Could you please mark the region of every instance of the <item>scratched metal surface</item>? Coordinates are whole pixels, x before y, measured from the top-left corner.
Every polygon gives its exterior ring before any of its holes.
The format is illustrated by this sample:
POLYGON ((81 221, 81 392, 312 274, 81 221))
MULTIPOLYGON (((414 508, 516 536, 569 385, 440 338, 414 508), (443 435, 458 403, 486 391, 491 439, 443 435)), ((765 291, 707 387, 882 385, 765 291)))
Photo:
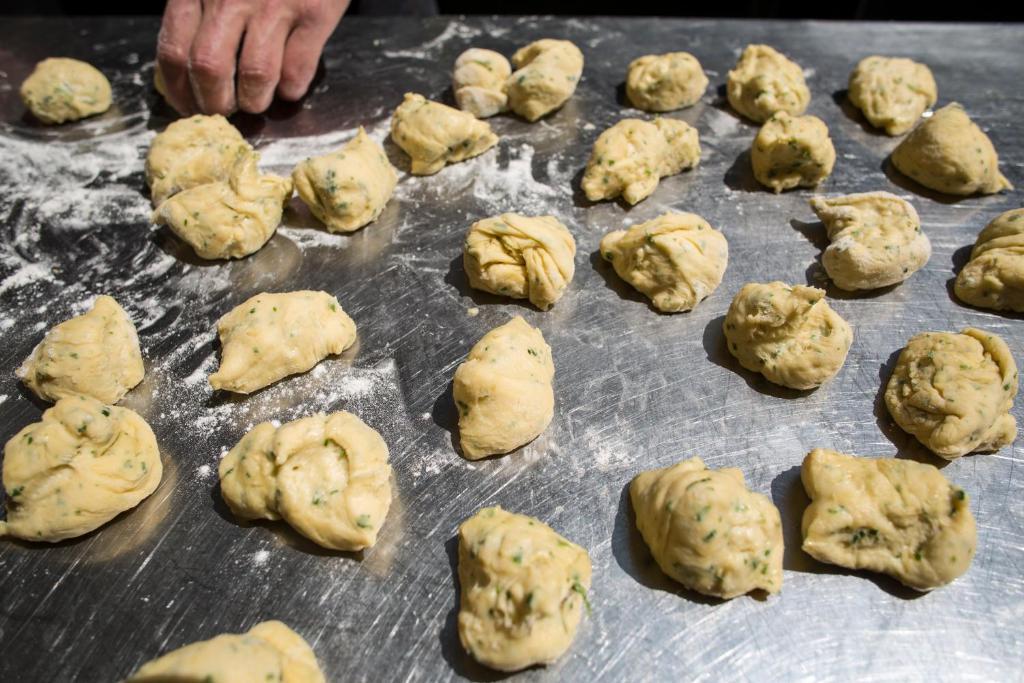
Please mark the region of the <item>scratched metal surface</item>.
POLYGON ((407 178, 380 221, 337 245, 303 242, 298 227, 243 263, 200 264, 165 231, 152 232, 145 219, 140 143, 123 169, 38 168, 31 149, 63 149, 72 160, 125 132, 162 128, 169 121, 149 90, 155 22, 7 20, 0 27, 0 242, 8 255, 0 279, 10 278, 17 261, 45 263, 52 273, 0 294, 5 323, 0 357, 0 438, 9 438, 43 409, 16 384, 12 372, 43 332, 91 294, 105 291, 126 300, 140 327, 148 378, 125 402, 148 418, 158 436, 167 473, 150 500, 94 534, 49 548, 0 541, 0 680, 117 680, 162 651, 271 618, 282 618, 311 642, 330 680, 497 679, 460 652, 456 631, 455 534, 457 524, 480 506, 497 504, 541 518, 590 551, 594 563, 593 614, 585 619, 572 648, 556 665, 519 674, 523 680, 825 680, 1020 680, 1024 643, 1024 490, 1020 445, 944 464, 892 426, 878 397, 897 351, 914 332, 978 326, 1003 334, 1019 362, 1024 360, 1021 318, 970 309, 952 300, 949 285, 977 231, 996 213, 1022 204, 1020 192, 949 202, 891 176, 882 163, 896 141, 869 131, 841 98, 848 72, 860 57, 873 53, 909 55, 930 64, 940 86, 940 103, 958 99, 991 135, 1010 181, 1024 187, 1024 100, 1017 86, 1024 69, 1024 30, 1006 26, 948 26, 599 19, 346 20, 346 22, 326 51, 326 72, 306 105, 236 120, 257 145, 382 122, 408 89, 444 98, 452 60, 471 43, 505 52, 541 36, 569 37, 587 57, 582 86, 565 109, 534 127, 509 117, 493 120, 504 140, 495 152, 499 171, 531 145, 529 197, 478 192, 484 177, 450 168, 433 180, 407 178), (777 45, 810 71, 811 112, 827 121, 838 152, 837 168, 822 190, 831 193, 884 189, 912 197, 935 250, 927 267, 901 286, 857 297, 829 289, 832 304, 856 330, 850 356, 837 379, 812 393, 785 392, 740 369, 724 350, 719 324, 732 296, 746 281, 822 282, 817 260, 825 239, 800 190, 776 198, 753 185, 745 155, 756 129, 731 115, 718 93, 740 48, 753 41, 777 45), (799 518, 806 501, 797 476, 802 456, 813 446, 929 461, 969 492, 979 531, 978 555, 968 573, 948 588, 918 596, 888 579, 818 564, 799 551, 799 518), (377 547, 360 556, 323 552, 274 523, 239 527, 225 510, 209 470, 252 422, 342 408, 352 409, 383 434, 391 450, 397 496, 377 547), (660 575, 634 529, 624 487, 636 472, 697 454, 714 467, 736 466, 782 509, 786 542, 784 591, 777 597, 713 602, 680 589, 660 575), (665 180, 652 197, 629 211, 619 204, 586 205, 574 187, 597 133, 626 114, 620 90, 627 63, 640 53, 691 50, 708 69, 712 84, 702 103, 677 115, 699 128, 705 154, 698 170, 665 180), (286 380, 249 399, 214 397, 190 380, 217 356, 209 333, 218 315, 261 289, 323 288, 336 294, 359 325, 358 350, 325 362, 317 375, 286 380), (557 410, 548 432, 519 453, 470 465, 453 450, 452 372, 478 337, 514 313, 541 327, 555 353, 557 410), (730 266, 718 291, 690 314, 660 316, 595 258, 598 241, 605 231, 655 216, 671 207, 700 213, 727 234, 731 249, 730 266), (578 239, 577 274, 564 298, 548 313, 469 291, 459 264, 461 237, 474 217, 527 204, 557 214, 578 239), (93 61, 113 77, 118 109, 90 125, 42 130, 24 120, 15 89, 37 58, 67 53, 93 61), (26 179, 85 196, 55 219, 24 184, 26 179), (82 211, 104 219, 82 232, 66 227, 82 211), (371 380, 372 392, 345 392, 353 378, 371 380))

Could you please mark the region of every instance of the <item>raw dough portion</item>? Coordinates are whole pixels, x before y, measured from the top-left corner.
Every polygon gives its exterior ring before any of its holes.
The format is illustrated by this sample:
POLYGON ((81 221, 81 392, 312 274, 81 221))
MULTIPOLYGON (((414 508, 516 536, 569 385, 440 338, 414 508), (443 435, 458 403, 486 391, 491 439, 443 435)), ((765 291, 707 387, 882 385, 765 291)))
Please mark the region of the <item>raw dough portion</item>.
POLYGON ((575 91, 583 71, 584 59, 582 52, 571 42, 564 40, 542 39, 523 47, 513 55, 512 62, 516 68, 507 81, 508 104, 512 111, 532 122, 562 107, 575 91))
POLYGON ((647 55, 634 60, 629 65, 626 83, 626 94, 632 104, 642 110, 654 112, 665 112, 692 106, 703 96, 709 82, 699 62, 692 54, 685 52, 675 52, 659 55, 647 55))
POLYGON ((3 481, 6 492, 7 520, 0 522, 0 534, 32 541, 56 542, 83 535, 107 523, 119 514, 136 506, 156 489, 162 477, 162 466, 155 436, 145 420, 129 409, 110 406, 87 396, 73 396, 61 399, 43 414, 41 421, 25 427, 6 443, 3 464, 3 481))
POLYGON ((391 122, 391 138, 411 157, 411 172, 415 175, 431 175, 441 170, 446 164, 459 162, 479 155, 497 144, 498 138, 487 123, 476 119, 473 115, 424 98, 420 94, 406 93, 402 104, 396 109, 391 122))
POLYGON ((16 375, 41 399, 51 401, 80 394, 94 398, 105 403, 115 403, 121 400, 128 391, 140 383, 144 376, 144 368, 136 328, 126 313, 111 296, 101 295, 96 298, 91 311, 61 323, 51 329, 16 371, 16 375))
POLYGON ((751 151, 751 158, 754 176, 761 183, 777 193, 797 187, 815 187, 831 174, 836 158, 836 153, 826 125, 821 119, 810 115, 794 117, 785 112, 778 112, 764 124, 755 138, 751 151))
POLYGON ((339 354, 353 344, 356 338, 356 325, 343 310, 335 297, 323 291, 299 291, 286 293, 263 293, 250 298, 219 319, 217 326, 222 348, 222 361, 219 370, 208 378, 212 388, 247 394, 269 385, 289 375, 306 372, 329 355, 339 354))
POLYGON ((837 287, 848 291, 874 289, 902 282, 926 264, 931 254, 931 243, 921 230, 918 214, 910 203, 888 192, 869 192, 829 198, 814 197, 809 200, 810 206, 825 225, 831 243, 824 251, 822 261, 824 268, 837 287))
POLYGON ((540 309, 547 310, 561 297, 574 275, 575 240, 567 228, 553 216, 528 217, 510 212, 497 216, 484 219, 473 224, 466 237, 464 248, 464 265, 471 286, 477 289, 518 299, 527 298, 540 309))
POLYGON ((1018 371, 1010 350, 999 336, 974 328, 966 328, 960 333, 931 332, 914 335, 901 353, 885 391, 886 406, 897 424, 937 455, 949 460, 977 451, 995 451, 1013 442, 1017 434, 1016 420, 1009 412, 1018 389, 1018 371))
POLYGON ((910 133, 891 154, 891 161, 898 170, 928 188, 953 195, 994 194, 1006 189, 1013 189, 1012 185, 999 171, 997 153, 990 139, 968 116, 960 104, 954 102, 940 109, 910 133))
POLYGON ((524 515, 510 513, 497 506, 480 510, 459 526, 459 577, 461 596, 458 627, 461 644, 476 660, 489 667, 503 671, 514 671, 538 664, 549 664, 559 658, 572 644, 584 608, 590 609, 588 594, 591 583, 591 561, 586 550, 562 537, 541 521, 524 515))
POLYGON ((697 130, 681 120, 658 118, 653 123, 637 119, 624 119, 603 132, 595 143, 582 180, 582 188, 590 201, 612 199, 621 195, 631 206, 651 195, 657 187, 660 179, 695 167, 700 163, 701 150, 697 130))
POLYGON ((852 103, 862 111, 871 125, 884 129, 889 136, 900 135, 911 129, 925 111, 937 102, 937 87, 931 71, 926 65, 904 58, 891 58, 879 56, 869 56, 860 61, 850 76, 848 95, 852 103))
POLYGON ((834 376, 843 365, 852 341, 852 328, 827 304, 824 290, 800 285, 791 286, 777 281, 767 284, 753 283, 745 284, 731 303, 724 322, 724 333, 730 351, 746 369, 761 373, 771 382, 799 390, 816 388, 834 376))
POLYGON ((511 73, 511 67, 507 59, 499 53, 489 50, 477 48, 469 48, 456 59, 453 75, 453 89, 456 101, 460 109, 468 112, 479 118, 487 118, 508 110, 507 81, 511 73))
POLYGON ((292 174, 295 187, 300 197, 314 215, 332 232, 352 232, 377 219, 391 197, 397 182, 397 174, 381 147, 368 136, 361 126, 356 137, 335 152, 306 160, 297 165, 292 174))
POLYGON ((242 258, 259 250, 272 237, 281 221, 284 208, 291 196, 293 187, 290 179, 269 174, 260 174, 257 167, 259 154, 252 153, 237 157, 228 179, 208 183, 187 189, 174 195, 159 205, 151 218, 155 224, 168 226, 176 235, 191 246, 199 257, 206 259, 242 258))
POLYGON ((805 111, 811 98, 801 67, 768 45, 752 44, 746 47, 733 70, 728 71, 727 94, 729 103, 738 113, 758 123, 764 122, 779 112, 786 112, 797 117, 805 111))
POLYGON ((88 63, 68 58, 48 58, 38 63, 32 72, 21 85, 20 94, 25 106, 40 121, 47 124, 59 124, 70 121, 75 121, 107 111, 111 107, 112 95, 110 83, 103 73, 88 63))
POLYGON ((600 249, 603 258, 611 262, 618 275, 649 298, 658 310, 669 313, 691 310, 719 286, 728 262, 728 244, 723 234, 713 228, 701 217, 692 213, 678 213, 672 212, 633 226, 628 229, 610 232, 601 240, 600 249))
POLYGON ((707 595, 728 599, 759 589, 773 594, 780 592, 782 585, 783 538, 779 511, 766 496, 750 491, 746 486, 742 472, 737 468, 708 469, 700 458, 695 457, 665 468, 643 471, 630 483, 630 496, 636 517, 637 527, 662 571, 688 588, 707 595))
POLYGON ((453 384, 453 394, 459 414, 459 428, 462 451, 468 459, 475 460, 491 455, 509 452, 535 439, 548 425, 553 417, 554 397, 552 382, 554 373, 551 351, 540 330, 532 327, 517 316, 505 324, 493 329, 482 337, 456 371, 453 384))
POLYGON ((971 305, 991 309, 1024 312, 1024 209, 1014 209, 1001 214, 986 226, 979 234, 971 253, 971 259, 959 273, 955 283, 955 292, 958 298, 971 305))
POLYGON ((924 591, 948 584, 965 572, 971 564, 977 543, 975 522, 964 491, 948 482, 936 467, 910 460, 861 458, 826 449, 815 449, 805 457, 801 471, 801 479, 811 503, 802 515, 803 550, 820 561, 855 569, 862 569, 889 574, 907 586, 924 591))
POLYGON ((279 427, 267 422, 256 426, 223 458, 219 466, 221 494, 235 516, 244 519, 283 519, 298 532, 325 548, 348 551, 357 551, 374 545, 391 503, 389 452, 380 434, 351 413, 340 411, 329 415, 319 414, 293 421, 279 427))
POLYGON ((144 665, 124 683, 251 683, 267 681, 286 683, 322 683, 326 680, 308 643, 300 636, 280 621, 267 621, 257 625, 244 634, 223 634, 212 639, 193 643, 168 653, 144 665))

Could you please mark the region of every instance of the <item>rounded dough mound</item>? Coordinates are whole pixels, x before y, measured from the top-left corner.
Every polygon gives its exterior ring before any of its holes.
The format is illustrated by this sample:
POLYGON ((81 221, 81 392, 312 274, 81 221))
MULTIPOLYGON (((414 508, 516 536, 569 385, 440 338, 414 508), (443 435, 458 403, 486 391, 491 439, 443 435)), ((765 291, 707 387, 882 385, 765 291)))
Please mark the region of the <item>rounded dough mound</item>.
POLYGON ((823 267, 837 287, 848 291, 876 289, 904 281, 926 264, 931 254, 931 243, 921 230, 918 214, 910 203, 887 192, 871 192, 829 198, 815 197, 809 201, 811 207, 825 225, 831 244, 825 249, 822 259, 823 267))
POLYGON ((523 47, 513 55, 512 61, 516 69, 507 80, 508 107, 517 114, 533 122, 562 107, 574 93, 583 71, 584 59, 582 52, 572 42, 564 40, 542 39, 523 47))
POLYGON ((595 142, 581 185, 587 198, 591 201, 613 199, 621 195, 629 205, 634 205, 654 192, 662 178, 696 167, 700 163, 701 151, 697 130, 682 121, 658 118, 653 123, 637 119, 624 119, 603 132, 595 142))
POLYGON ((472 288, 518 299, 527 298, 540 309, 547 310, 561 297, 574 275, 575 240, 567 228, 553 216, 528 217, 517 214, 507 213, 498 216, 484 219, 473 224, 466 237, 464 248, 464 266, 472 288))
POLYGON ((928 188, 952 195, 992 194, 1014 187, 999 171, 997 153, 990 139, 968 116, 960 104, 954 102, 940 109, 910 133, 891 154, 891 162, 902 173, 928 188))
POLYGON ((955 284, 955 292, 958 298, 971 305, 984 308, 1024 312, 1024 209, 1015 209, 1003 213, 988 224, 979 234, 971 253, 971 258, 958 275, 955 284))
POLYGON ((727 97, 730 104, 737 112, 751 120, 760 123, 766 121, 778 112, 786 112, 795 116, 802 114, 806 110, 811 98, 801 67, 768 45, 752 44, 746 47, 735 67, 729 71, 727 85, 727 97))
POLYGON ((820 561, 853 569, 863 569, 888 574, 907 586, 923 591, 946 585, 967 571, 972 561, 977 543, 975 522, 965 492, 949 483, 936 467, 904 459, 872 459, 852 456, 825 449, 815 449, 805 457, 801 470, 801 479, 811 503, 805 511, 802 520, 803 550, 820 561))
POLYGON ((76 395, 85 395, 106 403, 115 403, 121 400, 128 391, 140 383, 144 376, 144 368, 136 328, 126 313, 112 296, 100 295, 96 299, 91 310, 84 314, 60 323, 51 329, 15 373, 39 398, 49 401, 76 395))
POLYGON ((524 515, 509 513, 498 507, 482 508, 459 526, 459 579, 461 596, 458 627, 461 644, 476 660, 489 667, 503 671, 514 671, 538 664, 551 664, 568 649, 574 638, 585 606, 589 610, 588 592, 591 584, 591 560, 586 550, 562 537, 541 521, 524 515))
POLYGON ((424 98, 420 94, 406 93, 403 102, 395 111, 391 123, 391 136, 395 143, 411 157, 411 172, 415 175, 431 175, 441 170, 446 164, 459 162, 479 155, 497 144, 498 138, 487 123, 476 119, 473 115, 424 98))
POLYGON ((723 327, 729 350, 746 369, 761 373, 771 382, 798 390, 816 388, 837 374, 844 362, 852 341, 852 328, 827 304, 824 290, 800 285, 792 286, 777 281, 767 284, 749 283, 740 290, 730 305, 723 327))
POLYGON ((852 103, 861 110, 872 126, 884 129, 889 136, 900 135, 911 129, 925 111, 937 102, 937 87, 931 71, 926 65, 904 58, 891 58, 879 56, 870 56, 861 60, 849 77, 848 95, 852 103))
POLYGON ((658 310, 669 313, 691 310, 719 286, 728 263, 728 244, 723 234, 713 228, 701 217, 692 213, 667 213, 652 220, 632 226, 627 230, 611 231, 601 240, 600 249, 603 258, 611 262, 618 275, 649 298, 658 310))
POLYGON ((695 457, 669 467, 641 472, 630 483, 630 496, 636 516, 637 527, 662 571, 688 588, 704 594, 729 599, 757 589, 777 594, 782 588, 783 536, 779 511, 766 496, 747 490, 742 472, 735 468, 709 470, 700 458, 695 457))
POLYGON ((453 387, 453 395, 459 414, 459 429, 462 451, 467 459, 476 460, 490 455, 506 453, 532 441, 544 431, 553 417, 554 397, 552 382, 554 373, 551 351, 541 332, 516 315, 511 321, 490 331, 481 338, 455 372, 453 387))
POLYGON ((507 81, 511 73, 511 67, 507 59, 499 53, 489 50, 477 48, 469 48, 456 59, 453 75, 453 92, 459 108, 472 114, 478 118, 487 118, 508 110, 507 81))
POLYGON ((3 481, 6 492, 7 520, 0 523, 0 534, 32 541, 56 542, 83 535, 107 523, 119 514, 136 506, 156 489, 162 477, 162 466, 155 436, 146 421, 130 409, 109 406, 85 395, 61 399, 43 414, 41 421, 25 427, 7 442, 4 452, 3 481))
POLYGON ((31 74, 21 85, 20 94, 25 105, 36 118, 45 124, 59 124, 70 121, 75 121, 108 111, 112 102, 111 86, 104 74, 90 64, 70 58, 48 58, 38 63, 31 74))
POLYGON ((1016 419, 1009 413, 1018 388, 1017 367, 1007 345, 999 336, 974 328, 967 328, 960 333, 931 332, 914 335, 901 353, 885 390, 885 402, 895 422, 938 456, 951 460, 976 451, 995 451, 1013 442, 1017 434, 1016 419))
POLYGON ((632 104, 642 110, 654 112, 665 112, 692 106, 703 96, 709 82, 699 62, 692 54, 685 52, 675 52, 659 55, 647 55, 634 60, 629 64, 626 85, 626 94, 632 104))
POLYGON ((779 112, 766 122, 758 132, 751 149, 751 158, 754 176, 761 183, 777 193, 797 187, 815 187, 831 174, 836 158, 835 150, 826 125, 821 119, 810 115, 794 117, 785 112, 779 112))

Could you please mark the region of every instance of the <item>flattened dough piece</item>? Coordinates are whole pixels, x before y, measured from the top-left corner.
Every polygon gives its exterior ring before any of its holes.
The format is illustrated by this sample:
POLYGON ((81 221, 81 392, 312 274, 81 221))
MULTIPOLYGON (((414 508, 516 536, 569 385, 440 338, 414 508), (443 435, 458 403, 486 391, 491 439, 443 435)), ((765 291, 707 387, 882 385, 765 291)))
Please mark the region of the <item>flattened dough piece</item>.
POLYGON ((835 150, 826 125, 821 119, 810 115, 794 117, 785 112, 778 112, 765 123, 756 136, 751 149, 751 158, 754 176, 761 183, 777 193, 797 187, 815 187, 831 174, 836 158, 835 150))
POLYGON ((750 283, 741 288, 731 304, 724 322, 724 334, 730 351, 746 369, 761 373, 771 382, 799 390, 813 389, 832 378, 843 365, 852 341, 852 331, 848 323, 829 306, 821 289, 799 285, 792 286, 776 281, 768 284, 750 283))
POLYGON ((825 225, 831 243, 824 251, 822 261, 824 268, 837 287, 848 291, 877 289, 904 281, 926 264, 931 254, 931 243, 921 230, 919 215, 910 203, 888 192, 869 192, 828 198, 814 197, 809 200, 810 206, 825 225))
POLYGON ((1018 389, 1018 370, 1008 347, 1000 336, 974 328, 966 328, 961 333, 931 332, 914 335, 901 353, 886 388, 885 399, 888 410, 897 424, 937 455, 949 460, 974 452, 995 451, 1013 442, 1017 432, 1016 420, 1009 412, 1018 389))
POLYGON ((126 313, 112 296, 101 295, 96 298, 92 308, 86 313, 58 324, 50 330, 16 371, 16 375, 41 399, 51 401, 74 395, 85 395, 106 403, 115 403, 121 400, 128 391, 140 383, 144 376, 144 368, 136 328, 126 313))
POLYGON ((937 86, 931 71, 927 65, 908 59, 877 56, 868 56, 861 60, 849 77, 848 95, 852 103, 861 110, 872 126, 884 129, 889 136, 900 135, 911 129, 918 121, 923 113, 937 102, 937 86))
POLYGON ((219 370, 209 376, 210 387, 246 394, 251 393, 290 375, 306 372, 329 355, 339 354, 353 344, 356 338, 356 325, 343 310, 335 297, 325 292, 304 290, 286 293, 263 293, 250 298, 220 318, 217 326, 222 348, 222 360, 219 370))
POLYGON ((541 521, 527 516, 508 512, 497 506, 482 509, 461 524, 459 530, 459 577, 461 596, 458 627, 461 644, 476 660, 489 667, 503 671, 516 671, 533 665, 552 663, 568 649, 574 638, 584 607, 590 608, 588 593, 591 583, 591 562, 586 550, 562 537, 541 521))
POLYGON ((960 104, 954 102, 940 109, 908 135, 891 154, 891 162, 902 173, 928 188, 952 195, 992 194, 1014 187, 999 171, 997 153, 990 139, 969 117, 960 104))
POLYGON ((532 123, 562 107, 574 93, 583 71, 584 57, 578 47, 566 40, 543 39, 534 42, 520 49, 513 55, 512 62, 516 69, 507 80, 508 108, 532 123))
POLYGON ((487 123, 476 119, 472 114, 429 100, 418 94, 406 93, 403 103, 394 112, 391 123, 391 138, 411 157, 411 172, 415 175, 431 175, 441 170, 446 164, 459 162, 479 155, 497 144, 498 138, 487 123))
POLYGON ((1015 209, 1003 213, 988 224, 978 236, 972 251, 970 260, 958 275, 955 284, 955 292, 958 298, 971 305, 984 308, 1024 312, 1024 209, 1015 209))
POLYGON ((658 310, 668 313, 688 311, 713 292, 720 284, 728 263, 728 244, 724 235, 710 226, 702 217, 692 213, 673 213, 665 214, 649 221, 631 226, 628 230, 611 231, 601 240, 600 249, 603 258, 610 262, 619 276, 649 298, 658 310))
POLYGON ((659 55, 647 55, 634 60, 629 64, 626 85, 626 94, 631 103, 639 109, 652 112, 666 112, 692 106, 698 102, 705 92, 709 82, 700 63, 692 54, 685 52, 673 52, 659 55))
POLYGON ((507 81, 512 72, 509 61, 501 54, 491 50, 471 48, 461 54, 456 60, 453 75, 453 90, 456 101, 460 109, 468 112, 481 119, 490 117, 508 110, 507 81))
POLYGON ((801 67, 770 46, 761 44, 750 44, 744 50, 734 69, 729 71, 727 83, 727 97, 730 104, 737 112, 751 120, 760 123, 766 121, 778 112, 786 112, 797 117, 805 111, 811 98, 801 67))
POLYGON ((38 63, 32 72, 21 85, 20 96, 27 109, 40 121, 46 124, 58 124, 75 121, 107 111, 112 104, 112 93, 110 83, 103 73, 88 63, 70 58, 47 58, 38 63))
POLYGON ((553 417, 554 397, 552 382, 554 373, 551 351, 540 330, 532 327, 517 315, 511 321, 490 331, 480 339, 456 371, 453 384, 453 394, 459 414, 459 431, 462 450, 466 458, 473 460, 496 454, 506 453, 532 441, 544 431, 553 417))
POLYGON ((948 584, 967 571, 972 561, 977 543, 975 522, 964 491, 948 482, 938 469, 930 465, 903 459, 857 457, 826 449, 815 449, 805 457, 801 470, 801 480, 811 501, 802 519, 803 550, 820 561, 855 569, 861 569, 888 574, 909 587, 924 591, 948 584))
POLYGON ((129 409, 110 406, 87 396, 73 396, 61 399, 43 414, 41 421, 25 427, 6 443, 3 464, 3 481, 6 492, 7 520, 0 523, 0 534, 32 541, 56 542, 83 535, 107 523, 119 514, 136 506, 156 489, 162 477, 162 466, 155 436, 145 420, 129 409))
POLYGON ((657 118, 653 123, 637 119, 624 119, 606 130, 596 140, 582 180, 582 188, 590 201, 613 199, 621 195, 631 206, 651 195, 657 187, 660 179, 695 167, 700 163, 701 152, 698 131, 684 122, 672 119, 657 118))
POLYGON ((567 228, 553 216, 530 217, 510 212, 476 222, 470 228, 464 244, 464 265, 471 286, 481 290, 518 299, 527 298, 540 309, 547 310, 561 297, 574 275, 575 240, 567 228))

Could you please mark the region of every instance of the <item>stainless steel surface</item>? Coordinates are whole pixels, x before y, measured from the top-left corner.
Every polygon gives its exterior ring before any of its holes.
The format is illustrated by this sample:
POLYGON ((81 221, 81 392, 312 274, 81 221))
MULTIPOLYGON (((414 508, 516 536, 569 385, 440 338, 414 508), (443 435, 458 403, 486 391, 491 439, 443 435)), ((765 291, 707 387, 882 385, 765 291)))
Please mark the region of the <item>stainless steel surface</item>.
POLYGON ((883 165, 896 140, 868 131, 840 93, 856 60, 873 53, 914 56, 932 66, 941 102, 960 101, 994 140, 1007 178, 1024 187, 1023 32, 1020 27, 658 20, 442 19, 346 20, 326 52, 326 72, 305 104, 236 122, 265 153, 264 166, 286 173, 297 160, 332 147, 363 123, 382 138, 390 112, 407 89, 446 99, 451 63, 470 44, 510 52, 536 37, 566 37, 580 45, 587 58, 582 85, 565 109, 535 126, 507 116, 492 121, 503 142, 486 155, 426 179, 403 176, 396 198, 377 223, 347 238, 327 236, 297 213, 263 251, 238 263, 203 263, 167 232, 149 227, 141 164, 149 139, 170 121, 150 90, 155 21, 3 21, 0 34, 0 438, 7 439, 44 409, 15 380, 12 372, 46 330, 103 291, 121 299, 139 325, 148 376, 124 403, 144 414, 157 432, 166 468, 164 484, 143 505, 91 535, 52 547, 0 541, 0 681, 114 681, 165 650, 271 618, 282 618, 310 641, 331 680, 498 679, 461 652, 456 635, 455 529, 479 506, 494 504, 539 517, 590 551, 594 565, 593 608, 567 655, 551 667, 523 672, 523 680, 796 679, 833 680, 1020 680, 1024 655, 1024 488, 1020 445, 944 464, 892 425, 879 398, 895 354, 913 333, 976 325, 1001 334, 1024 363, 1022 319, 964 307, 951 297, 950 283, 977 231, 998 212, 1023 205, 1020 192, 953 202, 917 191, 883 165), (773 43, 808 69, 812 112, 827 122, 839 155, 834 174, 821 189, 829 194, 884 189, 912 198, 935 250, 928 266, 901 286, 854 297, 829 288, 832 306, 855 328, 855 342, 839 377, 813 393, 784 391, 739 368, 723 347, 720 323, 733 294, 747 281, 822 282, 817 259, 826 240, 801 191, 775 196, 755 187, 746 152, 757 129, 731 115, 720 94, 728 70, 747 42, 773 43), (803 455, 813 446, 929 461, 969 492, 979 531, 978 554, 967 575, 945 588, 920 596, 883 577, 821 565, 800 552, 799 518, 806 502, 797 474, 803 455), (345 408, 381 431, 391 450, 396 498, 377 547, 360 555, 324 552, 277 524, 237 525, 221 502, 216 484, 217 457, 256 422, 345 408), (624 488, 635 472, 697 455, 714 467, 736 466, 782 509, 786 543, 784 589, 777 597, 716 602, 682 590, 659 573, 634 528, 624 488), (691 50, 708 70, 712 85, 701 104, 674 115, 698 126, 704 152, 700 168, 663 181, 654 196, 635 207, 581 202, 579 175, 598 132, 621 117, 641 115, 622 104, 626 64, 640 53, 691 50), (557 410, 553 423, 538 441, 507 457, 469 464, 453 449, 452 371, 477 338, 515 313, 541 327, 555 353, 557 410), (358 348, 250 397, 212 396, 203 381, 218 359, 211 328, 219 315, 257 291, 320 287, 336 294, 360 327, 358 348), (731 262, 720 288, 691 314, 659 315, 597 259, 598 240, 607 231, 671 209, 696 211, 726 233, 731 262), (479 216, 515 209, 555 213, 578 239, 577 273, 565 297, 549 312, 469 291, 460 264, 463 232, 479 216), (23 118, 16 89, 36 60, 59 53, 89 59, 113 78, 117 110, 85 124, 43 130, 23 118))

